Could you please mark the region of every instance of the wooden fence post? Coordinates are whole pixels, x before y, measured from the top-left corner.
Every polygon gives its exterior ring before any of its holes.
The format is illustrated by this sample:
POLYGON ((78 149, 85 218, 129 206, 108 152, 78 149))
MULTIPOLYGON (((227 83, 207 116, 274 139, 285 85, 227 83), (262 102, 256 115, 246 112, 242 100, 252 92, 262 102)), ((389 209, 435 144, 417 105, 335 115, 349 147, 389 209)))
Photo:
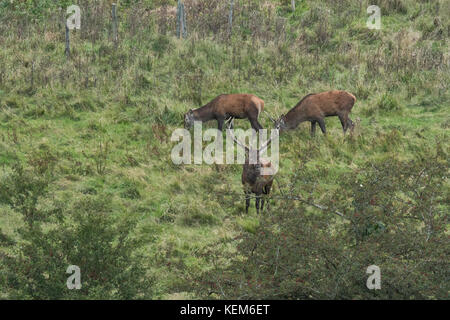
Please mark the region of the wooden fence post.
POLYGON ((291 0, 292 11, 294 12, 295 10, 295 0, 291 0))
POLYGON ((177 11, 177 37, 180 38, 187 38, 186 16, 184 8, 184 3, 181 2, 181 0, 178 0, 177 11))
POLYGON ((178 0, 176 18, 176 34, 177 38, 180 38, 181 34, 181 18, 180 20, 181 12, 181 2, 182 1, 178 0))
POLYGON ((35 61, 33 60, 31 64, 31 76, 30 74, 31 81, 30 81, 31 83, 30 86, 32 90, 34 87, 34 77, 35 65, 35 61))
POLYGON ((233 16, 233 12, 234 0, 230 0, 230 8, 228 20, 229 28, 229 34, 231 38, 232 30, 233 16))
POLYGON ((67 58, 69 58, 70 54, 70 40, 69 29, 66 21, 65 26, 65 53, 67 58))
POLYGON ((118 37, 118 28, 116 12, 116 3, 112 3, 112 20, 113 36, 113 40, 117 45, 118 37))
POLYGON ((184 4, 183 2, 182 7, 183 16, 182 14, 183 27, 182 30, 183 34, 183 38, 187 38, 187 31, 186 16, 184 4))

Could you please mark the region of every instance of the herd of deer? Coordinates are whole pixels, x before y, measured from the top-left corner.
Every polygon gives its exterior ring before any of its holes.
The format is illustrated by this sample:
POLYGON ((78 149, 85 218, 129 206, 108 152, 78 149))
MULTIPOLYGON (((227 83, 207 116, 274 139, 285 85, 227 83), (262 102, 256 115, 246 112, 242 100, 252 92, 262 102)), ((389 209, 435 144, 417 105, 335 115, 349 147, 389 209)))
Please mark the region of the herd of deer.
MULTIPOLYGON (((225 121, 227 121, 229 131, 234 141, 245 150, 246 156, 242 174, 242 183, 244 187, 247 214, 249 206, 251 193, 256 194, 256 209, 259 214, 261 201, 261 211, 264 206, 264 199, 262 195, 269 195, 274 175, 266 175, 262 173, 261 168, 269 168, 273 165, 266 159, 259 157, 269 146, 271 138, 261 148, 256 150, 257 158, 255 164, 250 163, 248 155, 251 149, 239 141, 232 133, 233 119, 248 119, 253 129, 257 131, 263 128, 257 119, 264 108, 264 101, 253 94, 224 94, 217 97, 202 107, 187 112, 184 117, 185 128, 189 129, 197 121, 203 122, 211 120, 218 120, 218 130, 222 131, 225 121)), ((349 116, 356 99, 354 95, 345 91, 336 90, 314 94, 308 94, 287 113, 274 122, 275 129, 282 131, 295 129, 301 123, 307 121, 311 122, 311 135, 314 136, 317 122, 324 135, 326 132, 324 117, 337 116, 341 123, 344 133, 349 129, 352 130, 354 125, 349 116)))

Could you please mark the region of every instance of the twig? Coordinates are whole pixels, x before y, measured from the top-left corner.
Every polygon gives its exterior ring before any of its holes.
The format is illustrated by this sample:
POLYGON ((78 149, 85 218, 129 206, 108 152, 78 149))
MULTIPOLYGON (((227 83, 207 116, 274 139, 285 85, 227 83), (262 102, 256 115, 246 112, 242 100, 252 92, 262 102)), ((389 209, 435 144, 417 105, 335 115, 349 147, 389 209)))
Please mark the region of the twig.
MULTIPOLYGON (((286 200, 287 199, 300 201, 315 207, 322 210, 330 211, 331 210, 327 207, 323 206, 310 202, 307 201, 297 196, 287 196, 286 200)), ((350 220, 349 218, 345 217, 345 215, 340 212, 336 210, 331 212, 345 219, 350 220)))

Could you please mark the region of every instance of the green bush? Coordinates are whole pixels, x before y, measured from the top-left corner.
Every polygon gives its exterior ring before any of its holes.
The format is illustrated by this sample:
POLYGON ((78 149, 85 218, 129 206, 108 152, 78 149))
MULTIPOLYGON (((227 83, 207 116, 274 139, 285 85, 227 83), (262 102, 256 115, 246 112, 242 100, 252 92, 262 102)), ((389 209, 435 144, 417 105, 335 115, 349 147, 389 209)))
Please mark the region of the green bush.
POLYGON ((113 212, 111 199, 104 195, 94 196, 84 196, 76 200, 72 205, 64 201, 55 200, 48 192, 49 180, 17 166, 11 175, 2 180, 0 186, 0 203, 5 203, 21 214, 24 224, 17 231, 21 238, 16 242, 5 240, 9 239, 0 233, 1 244, 9 250, 0 252, 1 262, 0 282, 9 299, 130 299, 152 298, 152 277, 148 274, 147 260, 143 258, 138 249, 143 245, 142 241, 135 238, 134 233, 137 221, 131 217, 120 217, 113 212), (69 290, 65 284, 69 275, 65 272, 70 264, 80 267, 82 288, 78 290, 69 290))
POLYGON ((449 164, 447 155, 439 151, 433 153, 421 154, 413 161, 401 161, 391 158, 368 164, 341 177, 336 191, 327 195, 323 200, 325 211, 312 213, 305 204, 285 200, 269 213, 261 217, 259 225, 255 232, 245 233, 234 239, 223 242, 203 251, 201 256, 210 261, 214 268, 195 278, 198 294, 205 298, 244 299, 446 299, 449 288, 448 238, 446 234, 448 223, 447 207, 450 194, 441 192, 448 185, 446 180, 449 164), (367 275, 366 270, 369 265, 378 265, 381 270, 381 290, 369 290, 366 286, 367 275), (237 245, 237 252, 226 250, 226 245, 237 245), (343 214, 342 218, 335 213, 343 214))

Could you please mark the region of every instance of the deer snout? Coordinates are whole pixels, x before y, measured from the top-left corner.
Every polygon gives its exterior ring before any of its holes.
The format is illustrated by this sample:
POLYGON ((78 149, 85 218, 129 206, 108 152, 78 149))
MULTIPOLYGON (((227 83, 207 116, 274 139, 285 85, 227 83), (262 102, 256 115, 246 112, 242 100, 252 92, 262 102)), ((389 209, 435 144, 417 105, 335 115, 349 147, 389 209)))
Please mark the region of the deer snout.
POLYGON ((280 118, 274 122, 274 126, 276 130, 285 130, 286 128, 286 124, 284 118, 280 117, 282 118, 280 118))
MULTIPOLYGON (((260 176, 264 177, 268 176, 269 177, 273 176, 273 173, 274 167, 270 161, 268 159, 262 158, 259 163, 259 172, 260 176)), ((268 179, 271 180, 272 178, 268 179)))
POLYGON ((184 128, 186 129, 190 129, 192 126, 192 122, 191 122, 189 117, 187 116, 189 115, 185 115, 184 120, 184 128))

